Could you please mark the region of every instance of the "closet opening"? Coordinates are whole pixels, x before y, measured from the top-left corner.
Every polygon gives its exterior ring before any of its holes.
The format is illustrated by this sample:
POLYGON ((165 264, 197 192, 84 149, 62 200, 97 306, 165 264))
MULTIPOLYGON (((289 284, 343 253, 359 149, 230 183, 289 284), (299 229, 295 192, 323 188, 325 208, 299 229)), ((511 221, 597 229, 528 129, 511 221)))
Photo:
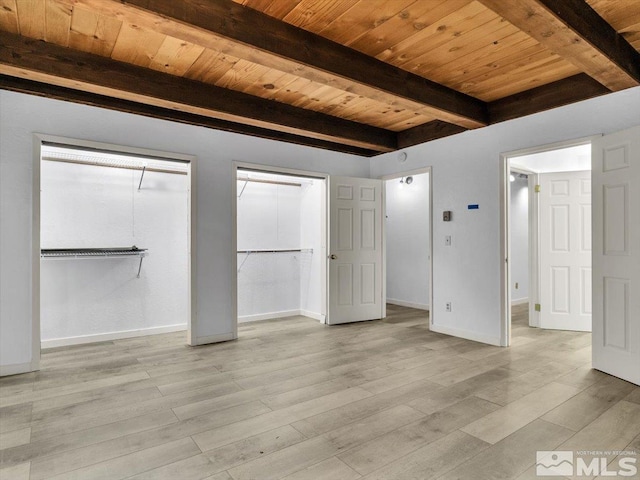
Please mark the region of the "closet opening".
POLYGON ((304 172, 277 169, 277 171, 236 165, 235 192, 236 196, 235 209, 236 228, 235 237, 237 310, 236 337, 238 324, 248 327, 248 322, 265 321, 277 322, 279 328, 300 324, 301 316, 325 324, 327 315, 327 208, 326 177, 304 172))
POLYGON ((51 137, 37 136, 36 198, 34 198, 34 251, 35 261, 34 286, 39 304, 34 306, 34 349, 61 347, 166 333, 187 331, 187 343, 192 344, 192 253, 191 224, 193 217, 191 196, 194 157, 51 137))
POLYGON ((432 249, 431 168, 384 177, 385 234, 386 250, 385 272, 387 313, 390 317, 396 315, 401 318, 414 317, 416 321, 423 321, 430 326, 433 320, 431 315, 432 293, 432 249), (425 313, 416 312, 407 308, 425 311, 425 313))

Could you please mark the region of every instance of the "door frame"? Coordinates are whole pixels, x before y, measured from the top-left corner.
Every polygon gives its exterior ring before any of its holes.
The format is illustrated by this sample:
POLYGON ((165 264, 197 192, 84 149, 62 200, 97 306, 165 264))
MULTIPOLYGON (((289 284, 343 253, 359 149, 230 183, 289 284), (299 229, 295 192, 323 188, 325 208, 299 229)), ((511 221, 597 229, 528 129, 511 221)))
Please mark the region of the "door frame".
MULTIPOLYGON (((433 282, 433 186, 433 181, 432 166, 421 168, 398 173, 390 174, 379 177, 384 183, 389 180, 398 179, 409 176, 423 174, 427 173, 429 181, 429 206, 428 210, 429 218, 429 269, 428 273, 429 277, 429 329, 434 324, 433 282)), ((383 262, 382 266, 383 290, 383 318, 386 317, 387 284, 386 273, 387 256, 386 253, 386 221, 383 221, 382 229, 383 243, 383 262)), ((382 189, 382 208, 383 220, 386 220, 386 188, 382 189)))
POLYGON ((31 371, 40 370, 41 348, 41 300, 40 296, 41 280, 41 177, 42 148, 43 143, 49 143, 72 147, 106 151, 121 154, 155 158, 160 160, 184 162, 188 164, 188 180, 189 184, 188 201, 188 248, 188 284, 187 343, 192 346, 197 344, 197 257, 196 240, 197 190, 196 157, 191 155, 84 140, 46 134, 34 133, 33 139, 32 180, 33 184, 32 203, 32 347, 31 371))
MULTIPOLYGON (((529 326, 536 327, 539 325, 539 317, 538 313, 535 309, 535 304, 539 302, 540 283, 539 282, 539 251, 538 247, 539 241, 539 222, 538 197, 536 196, 535 187, 539 182, 539 174, 534 171, 521 167, 513 167, 509 164, 509 176, 513 173, 523 173, 528 175, 528 234, 529 246, 527 254, 528 258, 528 297, 527 301, 529 313, 529 326)), ((511 182, 509 182, 509 193, 507 198, 509 199, 509 213, 508 222, 509 250, 511 247, 510 216, 511 182)), ((511 278, 511 266, 509 263, 509 275, 511 278)), ((513 306, 510 299, 510 305, 513 306)))
MULTIPOLYGON (((324 219, 322 236, 324 237, 327 252, 329 245, 329 211, 328 207, 329 191, 328 181, 330 176, 328 173, 303 170, 237 161, 232 161, 231 191, 232 197, 232 257, 232 306, 233 328, 233 339, 238 339, 238 282, 237 259, 237 180, 238 170, 250 170, 263 173, 281 174, 314 178, 325 182, 325 196, 322 206, 324 219)), ((322 264, 322 279, 321 283, 324 287, 325 320, 321 323, 327 324, 329 320, 329 295, 328 260, 325 254, 325 260, 322 264)))
MULTIPOLYGON (((577 146, 591 144, 594 139, 602 135, 594 135, 575 139, 501 153, 499 166, 500 170, 500 234, 501 290, 500 346, 511 346, 511 268, 509 260, 511 255, 510 234, 510 202, 511 190, 510 186, 511 164, 511 159, 519 157, 577 146)), ((539 298, 538 247, 539 242, 537 200, 529 201, 530 208, 534 204, 534 211, 530 210, 529 221, 530 228, 529 232, 530 244, 529 250, 530 254, 529 297, 530 312, 535 309, 530 308, 534 303, 531 298, 539 298), (533 259, 531 253, 535 249, 537 255, 533 259), (532 268, 534 260, 536 268, 532 268)), ((537 313, 535 317, 536 326, 540 323, 537 313)), ((530 187, 530 195, 534 195, 533 191, 530 187)), ((539 175, 533 172, 536 177, 539 175)), ((531 177, 529 185, 531 186, 531 177)))

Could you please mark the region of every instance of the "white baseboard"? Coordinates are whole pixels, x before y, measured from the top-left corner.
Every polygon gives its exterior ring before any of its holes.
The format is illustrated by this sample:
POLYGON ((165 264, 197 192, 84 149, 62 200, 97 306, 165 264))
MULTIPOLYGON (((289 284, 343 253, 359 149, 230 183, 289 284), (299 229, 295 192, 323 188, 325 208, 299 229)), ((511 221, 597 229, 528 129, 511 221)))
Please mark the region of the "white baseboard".
POLYGON ((40 341, 42 349, 83 344, 100 342, 151 335, 161 334, 187 330, 187 324, 180 324, 167 326, 116 332, 64 338, 45 340, 40 341))
POLYGON ((300 310, 289 310, 287 311, 270 312, 262 314, 257 314, 242 316, 238 316, 238 323, 242 323, 280 318, 302 315, 300 310))
POLYGON ((493 337, 462 329, 432 324, 429 329, 435 332, 466 339, 482 343, 498 346, 500 346, 500 337, 493 337))
POLYGON ((326 323, 326 317, 325 315, 314 312, 307 310, 300 310, 300 315, 316 320, 317 320, 322 323, 326 323))
POLYGON ((38 370, 33 367, 32 363, 24 363, 22 364, 0 365, 0 377, 8 376, 26 373, 38 370))
POLYGON ((267 312, 269 313, 240 316, 238 318, 238 323, 245 323, 264 320, 268 320, 280 318, 285 318, 295 316, 303 316, 317 320, 323 323, 325 322, 325 315, 306 310, 289 310, 289 311, 267 312))
POLYGON ((512 299, 511 304, 513 306, 515 306, 529 303, 529 299, 527 298, 523 298, 519 299, 512 299))
POLYGON ((224 334, 218 334, 209 336, 199 337, 196 338, 196 343, 192 344, 192 346, 196 346, 208 344, 217 343, 234 340, 237 338, 233 333, 228 333, 224 334))
POLYGON ((387 298, 386 303, 405 307, 428 311, 429 309, 429 305, 425 304, 409 302, 401 300, 389 298, 387 298))

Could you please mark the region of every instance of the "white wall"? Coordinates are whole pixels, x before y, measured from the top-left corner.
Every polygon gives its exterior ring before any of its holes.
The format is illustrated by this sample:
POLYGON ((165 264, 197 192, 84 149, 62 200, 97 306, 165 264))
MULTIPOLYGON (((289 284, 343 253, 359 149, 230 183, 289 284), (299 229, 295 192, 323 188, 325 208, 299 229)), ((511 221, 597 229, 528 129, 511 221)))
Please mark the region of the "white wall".
POLYGON ((129 247, 148 248, 149 256, 144 259, 140 278, 136 278, 139 265, 139 257, 78 259, 44 258, 41 263, 41 337, 46 346, 102 340, 100 336, 109 333, 139 331, 163 331, 170 327, 187 329, 188 314, 188 176, 147 171, 140 191, 138 188, 141 171, 95 166, 43 161, 41 167, 41 247, 46 249, 65 248, 129 247))
POLYGON ((510 182, 511 192, 510 216, 511 240, 511 298, 513 304, 523 300, 528 299, 529 293, 528 287, 529 281, 529 191, 527 178, 519 178, 516 173, 514 182, 510 182), (517 282, 518 288, 515 287, 517 282))
POLYGON ((27 371, 32 360, 31 336, 32 282, 32 173, 34 142, 33 133, 42 133, 100 142, 195 155, 197 159, 197 213, 195 233, 197 260, 197 335, 200 342, 232 338, 234 329, 232 297, 232 204, 233 160, 341 175, 368 177, 370 163, 364 158, 317 149, 239 135, 27 95, 0 90, 0 363, 3 372, 27 371))
POLYGON ((640 86, 632 89, 408 148, 408 160, 398 164, 397 153, 381 155, 369 161, 354 156, 238 135, 0 90, 0 364, 5 372, 27 370, 32 359, 31 338, 31 275, 32 261, 31 242, 33 134, 37 132, 95 141, 190 154, 198 156, 197 203, 197 336, 202 342, 231 337, 233 330, 233 315, 231 275, 232 255, 232 160, 361 177, 382 175, 433 166, 434 236, 434 304, 431 308, 435 329, 498 344, 500 332, 500 208, 499 203, 500 153, 601 133, 609 133, 640 124, 640 86), (451 209, 455 220, 445 225, 440 219, 441 211, 451 209), (453 234, 453 246, 444 247, 444 235, 453 234), (480 203, 479 211, 466 211, 468 203, 480 203), (452 301, 453 312, 445 313, 443 304, 452 301))
POLYGON ((397 178, 385 181, 386 233, 386 262, 387 302, 427 309, 429 306, 429 173, 413 175, 412 184, 401 183, 397 178))
POLYGON ((398 162, 398 152, 381 155, 371 159, 371 175, 376 177, 432 165, 434 217, 433 231, 434 304, 430 308, 436 330, 497 344, 500 340, 501 290, 501 270, 503 263, 500 252, 500 189, 501 153, 539 146, 601 133, 609 133, 640 124, 640 87, 631 89, 552 110, 456 135, 406 149, 409 158, 403 163, 398 162), (443 210, 453 210, 453 222, 444 223, 441 219, 443 210), (444 246, 444 236, 452 234, 453 246, 444 246), (452 313, 445 312, 445 302, 452 302, 452 313), (479 210, 467 210, 467 204, 479 204, 479 210))

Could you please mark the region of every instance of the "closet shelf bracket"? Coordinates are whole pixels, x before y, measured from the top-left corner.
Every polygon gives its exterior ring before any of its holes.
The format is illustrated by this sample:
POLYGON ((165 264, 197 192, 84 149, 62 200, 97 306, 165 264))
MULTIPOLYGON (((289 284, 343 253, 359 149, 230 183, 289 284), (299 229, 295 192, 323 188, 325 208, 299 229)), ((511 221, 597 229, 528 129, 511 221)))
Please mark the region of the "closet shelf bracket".
POLYGON ((238 194, 238 198, 241 198, 246 188, 249 181, 248 179, 245 179, 245 182, 239 195, 238 194))
POLYGON ((139 266, 137 274, 137 277, 139 280, 140 276, 142 265, 144 258, 145 255, 141 255, 140 258, 139 266))
POLYGON ((41 258, 75 259, 78 258, 118 258, 135 256, 140 258, 139 266, 136 278, 140 278, 142 264, 143 260, 148 254, 148 249, 142 249, 135 246, 131 247, 121 248, 81 248, 59 249, 41 249, 41 258))
POLYGON ((139 191, 140 191, 142 183, 146 169, 146 165, 144 165, 142 169, 142 171, 139 183, 138 190, 139 191))

